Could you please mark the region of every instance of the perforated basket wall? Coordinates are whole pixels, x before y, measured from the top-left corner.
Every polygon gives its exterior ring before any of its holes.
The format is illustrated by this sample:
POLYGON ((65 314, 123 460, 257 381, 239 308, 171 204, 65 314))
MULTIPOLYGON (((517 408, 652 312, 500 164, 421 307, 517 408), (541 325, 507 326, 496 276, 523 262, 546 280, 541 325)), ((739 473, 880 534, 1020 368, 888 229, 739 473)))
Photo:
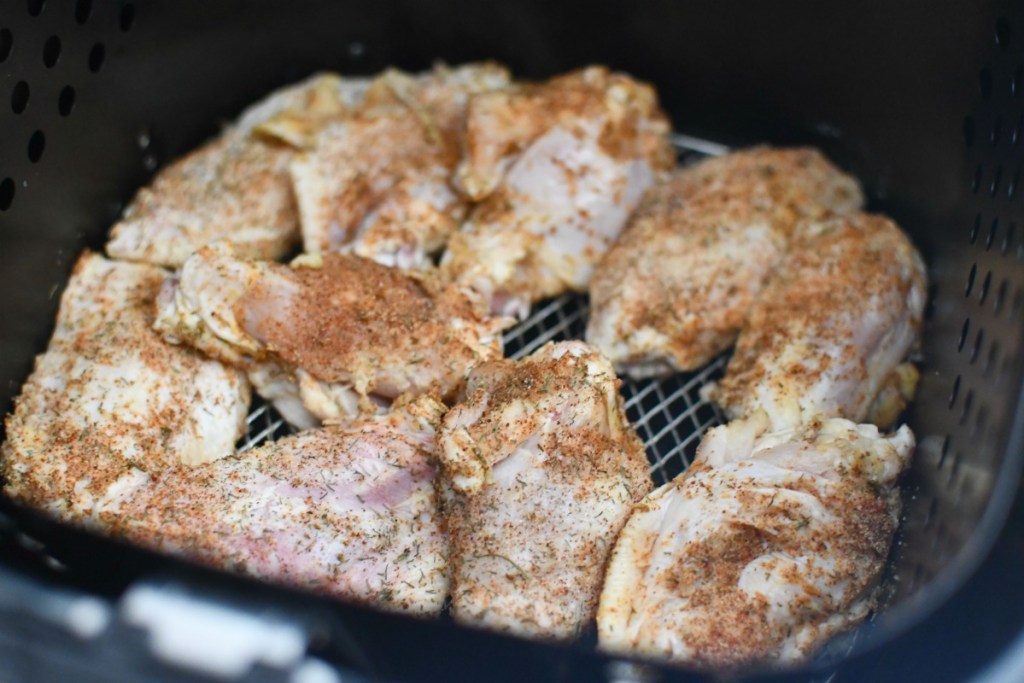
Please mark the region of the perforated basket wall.
MULTIPOLYGON (((439 58, 453 63, 489 57, 508 63, 518 75, 541 77, 590 62, 605 62, 654 82, 679 129, 681 154, 715 153, 715 143, 814 143, 864 181, 873 209, 890 212, 925 252, 932 283, 918 399, 905 418, 920 440, 913 470, 907 480, 905 515, 886 585, 887 608, 859 647, 876 646, 927 618, 931 609, 956 592, 996 538, 1017 488, 1021 468, 1024 295, 1024 10, 1015 3, 910 1, 868 8, 815 2, 791 13, 741 2, 646 2, 599 5, 586 12, 544 2, 273 2, 269 0, 219 2, 4 0, 0 5, 0 411, 6 412, 47 338, 69 267, 83 247, 101 248, 106 230, 136 189, 162 164, 205 140, 245 105, 273 88, 325 67, 345 73, 373 73, 391 64, 420 70, 439 58)), ((180 565, 107 544, 0 501, 0 570, 116 599, 120 592, 156 569, 177 575, 180 565)), ((367 660, 390 676, 428 675, 414 666, 442 666, 438 633, 471 671, 501 673, 474 658, 471 642, 500 660, 567 677, 583 656, 584 647, 528 650, 493 637, 330 606, 350 626, 361 649, 345 661, 360 668, 367 660), (388 634, 401 631, 438 645, 437 651, 390 659, 388 634)), ((703 432, 721 416, 699 398, 699 388, 723 370, 722 357, 695 374, 623 385, 629 414, 648 449, 656 482, 668 481, 687 465, 703 432)), ((506 336, 507 354, 520 358, 548 340, 581 337, 587 312, 586 297, 570 296, 545 303, 506 336)), ((260 406, 251 415, 246 447, 286 430, 272 411, 260 406)), ((598 676, 627 676, 595 659, 598 676)), ((645 675, 671 675, 653 668, 645 675)))

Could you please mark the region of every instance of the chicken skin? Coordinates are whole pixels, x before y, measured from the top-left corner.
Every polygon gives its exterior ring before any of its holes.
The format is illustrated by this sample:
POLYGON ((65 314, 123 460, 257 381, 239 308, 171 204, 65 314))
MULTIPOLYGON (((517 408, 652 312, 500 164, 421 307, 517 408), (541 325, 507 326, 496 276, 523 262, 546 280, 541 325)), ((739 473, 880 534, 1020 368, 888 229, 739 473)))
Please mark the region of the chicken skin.
POLYGON ((78 260, 62 299, 53 335, 45 353, 37 357, 35 367, 6 422, 6 440, 0 450, 0 469, 8 496, 67 520, 80 520, 114 496, 134 479, 132 473, 205 463, 234 453, 234 444, 243 433, 251 392, 243 374, 188 349, 169 346, 152 329, 153 305, 166 273, 150 265, 113 262, 88 252, 78 260))
POLYGON ((435 431, 445 407, 425 396, 385 417, 369 418, 344 428, 334 427, 302 432, 233 457, 196 468, 176 468, 148 474, 137 470, 137 483, 90 520, 108 532, 155 549, 180 555, 212 566, 397 611, 427 615, 439 613, 447 593, 447 543, 441 526, 433 484, 435 431))
POLYGON ((372 81, 361 105, 349 116, 326 125, 290 166, 301 217, 304 249, 310 253, 344 249, 389 266, 405 269, 432 268, 431 256, 441 250, 465 216, 468 201, 453 190, 449 182, 462 148, 467 103, 471 95, 502 88, 511 82, 507 70, 492 63, 455 68, 439 67, 417 77, 391 69, 372 81))
POLYGON ((712 158, 679 170, 647 194, 622 235, 598 266, 590 285, 591 315, 585 337, 611 359, 617 370, 637 379, 674 372, 695 370, 733 345, 748 311, 765 282, 783 256, 795 225, 801 219, 822 217, 828 211, 843 213, 857 209, 864 201, 856 181, 831 165, 820 153, 812 149, 776 149, 761 147, 712 158))
POLYGON ((585 291, 596 263, 616 238, 646 189, 674 165, 674 152, 668 140, 669 125, 652 87, 601 67, 591 67, 536 84, 473 96, 469 104, 466 135, 467 152, 454 181, 466 195, 478 202, 460 231, 452 236, 441 266, 447 278, 469 284, 490 300, 493 313, 525 317, 531 302, 570 291, 585 291))
POLYGON ((105 251, 113 258, 179 267, 192 252, 207 244, 224 239, 232 241, 239 253, 252 258, 276 258, 284 255, 295 243, 299 235, 299 217, 287 170, 303 134, 331 119, 343 115, 361 99, 366 89, 365 80, 343 80, 333 74, 321 74, 275 93, 246 110, 222 135, 160 171, 149 186, 141 189, 126 209, 121 221, 113 226, 105 251))
POLYGON ((759 409, 766 411, 776 426, 793 426, 815 415, 842 417, 856 421, 868 419, 884 428, 898 416, 916 385, 916 370, 904 361, 916 344, 926 301, 926 275, 921 257, 901 229, 885 216, 859 213, 805 222, 797 228, 787 254, 748 315, 723 380, 709 392, 730 417, 746 416, 759 409))
POLYGON ((304 429, 321 420, 341 422, 383 411, 398 396, 430 393, 451 398, 476 364, 501 356, 500 321, 478 317, 479 304, 457 288, 435 289, 433 279, 416 280, 399 271, 353 255, 333 253, 300 257, 290 266, 235 258, 227 244, 218 244, 203 248, 187 260, 179 276, 169 281, 160 298, 156 328, 172 343, 186 342, 216 358, 249 371, 255 389, 274 403, 289 422, 304 429))
POLYGON ((759 411, 750 417, 710 431, 700 446, 693 466, 674 480, 654 491, 636 507, 614 548, 600 602, 598 625, 600 647, 608 651, 652 655, 709 667, 791 663, 806 659, 827 639, 862 620, 874 606, 877 585, 899 517, 900 497, 894 483, 908 464, 915 440, 906 426, 891 436, 880 435, 877 428, 837 418, 813 419, 804 426, 771 432, 768 416, 759 411))
POLYGON ((521 635, 569 639, 593 618, 608 553, 633 504, 652 488, 644 449, 628 424, 617 389, 619 383, 607 361, 586 344, 573 341, 547 345, 522 361, 500 360, 481 365, 471 374, 464 399, 446 415, 438 440, 443 474, 438 483, 451 546, 452 613, 457 621, 521 635))

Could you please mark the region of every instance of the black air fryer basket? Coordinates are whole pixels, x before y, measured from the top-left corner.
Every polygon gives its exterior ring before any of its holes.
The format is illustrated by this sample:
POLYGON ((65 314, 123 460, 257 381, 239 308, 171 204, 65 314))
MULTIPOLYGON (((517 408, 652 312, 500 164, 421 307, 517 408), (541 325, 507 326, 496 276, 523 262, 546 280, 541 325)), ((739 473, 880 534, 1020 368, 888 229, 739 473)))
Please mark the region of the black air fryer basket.
MULTIPOLYGON (((420 71, 433 63, 496 59, 520 77, 542 78, 590 63, 603 63, 654 83, 675 125, 682 156, 761 142, 816 145, 863 182, 873 209, 891 214, 912 235, 928 262, 931 287, 918 398, 905 418, 920 442, 905 488, 905 515, 885 583, 885 610, 802 669, 751 677, 795 681, 1024 680, 1024 505, 1020 498, 1024 426, 1024 5, 1012 2, 756 2, 697 0, 622 3, 341 1, 0 0, 0 412, 6 413, 50 335, 61 288, 83 248, 101 249, 107 230, 132 195, 161 165, 195 147, 257 97, 318 70, 367 75, 391 66, 420 71)), ((592 634, 569 646, 553 646, 381 613, 201 568, 60 525, 0 497, 0 681, 241 679, 254 681, 463 680, 703 680, 697 672, 598 655, 592 634)), ((683 469, 703 431, 720 418, 697 390, 722 370, 721 359, 695 375, 626 386, 629 413, 648 447, 659 484, 683 469)), ((585 300, 569 296, 546 304, 506 338, 507 352, 521 356, 548 340, 581 335, 586 313, 585 300)), ((253 411, 247 445, 283 429, 270 410, 253 411)))

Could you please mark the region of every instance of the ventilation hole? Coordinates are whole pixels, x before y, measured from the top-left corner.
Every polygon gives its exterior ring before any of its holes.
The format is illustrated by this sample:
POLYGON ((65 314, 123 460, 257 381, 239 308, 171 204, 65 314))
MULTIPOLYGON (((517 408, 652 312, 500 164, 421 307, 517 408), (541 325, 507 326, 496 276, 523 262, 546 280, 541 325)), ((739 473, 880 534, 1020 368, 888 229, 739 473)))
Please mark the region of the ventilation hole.
POLYGON ((1006 255, 1013 241, 1016 225, 1013 221, 1008 226, 1000 246, 1000 252, 1002 255, 1006 255))
POLYGON ((998 190, 1001 181, 1002 171, 1002 166, 997 166, 992 180, 990 183, 989 188, 990 195, 994 197, 998 190))
POLYGON ((994 145, 998 144, 1002 131, 1002 117, 998 114, 994 120, 990 134, 990 142, 994 145))
POLYGON ((973 390, 968 390, 965 395, 961 412, 959 417, 959 421, 962 426, 965 423, 973 405, 973 398, 974 394, 973 390))
POLYGON ((348 45, 348 52, 351 57, 355 58, 359 58, 365 55, 366 51, 366 47, 364 43, 358 41, 354 41, 348 45))
POLYGON ((37 129, 32 135, 29 140, 28 149, 28 157, 31 162, 34 163, 38 162, 42 157, 45 147, 45 136, 43 132, 37 129))
POLYGON ((985 427, 987 426, 988 412, 983 405, 976 412, 972 433, 973 436, 984 434, 985 427))
POLYGON ((993 368, 998 364, 1000 349, 997 341, 993 340, 991 344, 987 355, 983 372, 987 376, 993 368))
POLYGON ((972 266, 968 274, 967 282, 964 293, 965 298, 970 296, 971 292, 972 292, 975 279, 976 278, 977 268, 976 264, 972 264, 972 266))
POLYGON ((973 178, 971 184, 971 188, 972 192, 977 192, 980 186, 983 172, 983 166, 979 163, 976 167, 973 178))
POLYGON ((965 143, 967 147, 973 146, 975 134, 975 126, 973 118, 970 116, 966 116, 963 122, 963 134, 965 143))
POLYGON ((0 62, 5 61, 11 53, 13 46, 13 37, 12 32, 8 29, 4 28, 0 30, 0 62))
POLYGON ((157 157, 153 153, 148 153, 143 156, 142 160, 143 166, 146 170, 151 172, 155 170, 159 164, 157 157))
POLYGON ((977 213, 973 224, 970 231, 969 238, 971 244, 975 243, 980 230, 981 220, 981 214, 977 213))
POLYGON ((1018 66, 1015 70, 1011 82, 1011 95, 1016 96, 1020 93, 1022 88, 1024 88, 1024 67, 1018 66))
POLYGON ((970 317, 966 318, 962 327, 958 341, 957 348, 957 352, 962 351, 963 348, 970 329, 970 317))
POLYGON ((992 278, 992 271, 988 270, 982 283, 979 295, 979 304, 983 305, 987 298, 990 289, 992 278))
POLYGON ((1004 50, 1008 48, 1011 34, 1009 21, 1004 17, 1000 17, 996 23, 995 37, 996 45, 1000 48, 1004 50))
POLYGON ((982 97, 987 100, 990 99, 992 90, 992 73, 990 67, 984 67, 979 73, 979 86, 982 97))
POLYGON ((58 110, 61 116, 67 117, 74 108, 76 96, 74 88, 71 86, 65 86, 60 92, 58 100, 58 110))
POLYGON ((75 19, 78 24, 84 24, 90 17, 92 10, 92 4, 91 0, 77 0, 75 7, 75 19))
POLYGON ((984 341, 984 330, 980 329, 976 335, 974 341, 971 351, 969 361, 971 364, 975 363, 978 357, 984 341))
POLYGON ((97 43, 91 48, 88 59, 88 65, 91 72, 96 73, 102 68, 105 58, 105 46, 101 43, 97 43))
POLYGON ((1018 290, 1015 294, 1009 314, 1011 319, 1016 319, 1019 315, 1024 304, 1024 291, 1018 290))
POLYGON ((11 206, 15 192, 15 185, 13 180, 9 177, 0 182, 0 211, 5 211, 11 206))
POLYGON ((1016 188, 1020 178, 1020 167, 1014 173, 1009 182, 1007 186, 1006 194, 1008 199, 1012 199, 1015 194, 1016 188))
POLYGON ((945 435, 940 449, 940 455, 939 460, 936 468, 941 470, 945 463, 949 452, 950 439, 949 435, 945 435))
POLYGON ((34 17, 38 16, 42 11, 45 4, 45 0, 27 0, 27 9, 29 14, 34 17))
POLYGON ((61 42, 57 36, 51 36, 44 45, 43 58, 44 65, 48 68, 55 66, 59 60, 61 52, 61 42))
POLYGON ((998 232, 998 227, 999 221, 998 217, 993 219, 988 232, 985 239, 985 249, 988 250, 990 249, 995 239, 995 237, 998 232))
POLYGON ((29 98, 30 92, 27 82, 23 81, 19 81, 13 88, 11 98, 11 106, 12 110, 15 114, 19 114, 23 112, 27 106, 29 98))
POLYGON ((1008 287, 1008 281, 1004 278, 996 292, 995 299, 993 305, 993 311, 997 316, 1003 307, 1006 298, 1008 287))
POLYGON ((134 24, 135 18, 135 7, 131 4, 126 4, 121 10, 119 17, 119 24, 120 28, 124 33, 130 30, 134 24))

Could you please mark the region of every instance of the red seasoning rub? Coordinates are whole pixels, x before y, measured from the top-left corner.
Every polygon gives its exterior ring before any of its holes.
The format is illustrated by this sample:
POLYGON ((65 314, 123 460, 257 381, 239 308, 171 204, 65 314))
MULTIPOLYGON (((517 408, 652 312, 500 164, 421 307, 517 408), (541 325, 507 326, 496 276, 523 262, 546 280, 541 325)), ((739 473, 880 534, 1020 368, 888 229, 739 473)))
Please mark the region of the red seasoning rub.
POLYGON ((617 389, 619 383, 604 357, 580 341, 548 344, 526 359, 493 361, 478 367, 470 377, 465 397, 446 415, 438 440, 443 473, 438 482, 451 545, 452 614, 457 621, 525 636, 567 639, 575 636, 593 618, 608 553, 633 504, 652 488, 643 446, 628 425, 617 389))
POLYGON ((154 302, 166 275, 161 269, 146 265, 112 262, 88 252, 78 260, 62 298, 54 332, 46 352, 37 358, 35 368, 6 422, 6 436, 0 460, 7 495, 70 520, 86 521, 103 509, 116 505, 146 474, 180 465, 193 466, 230 455, 244 430, 250 389, 243 375, 189 349, 169 346, 152 328, 154 302))
POLYGON ((863 199, 856 180, 838 170, 814 148, 778 149, 759 147, 709 159, 680 170, 648 192, 619 239, 600 262, 590 284, 591 312, 586 337, 610 358, 618 371, 636 378, 697 369, 732 345, 761 287, 782 258, 797 221, 820 217, 831 211, 847 212, 860 208, 863 199))
POLYGON ((290 265, 237 259, 224 244, 204 248, 188 259, 179 277, 163 291, 156 328, 170 341, 189 343, 202 351, 249 371, 256 390, 276 403, 288 421, 305 428, 320 420, 345 421, 384 410, 398 396, 430 393, 440 397, 451 397, 475 365, 501 355, 500 321, 480 317, 477 302, 457 287, 439 288, 433 278, 419 279, 360 257, 335 253, 302 256, 290 265))
POLYGON ((857 213, 806 222, 798 226, 787 255, 761 294, 746 321, 724 379, 711 394, 731 418, 749 414, 763 408, 776 424, 792 425, 818 414, 862 421, 867 418, 885 427, 899 415, 915 386, 917 371, 904 360, 916 344, 922 322, 926 295, 925 268, 918 252, 897 225, 882 215, 857 213))

